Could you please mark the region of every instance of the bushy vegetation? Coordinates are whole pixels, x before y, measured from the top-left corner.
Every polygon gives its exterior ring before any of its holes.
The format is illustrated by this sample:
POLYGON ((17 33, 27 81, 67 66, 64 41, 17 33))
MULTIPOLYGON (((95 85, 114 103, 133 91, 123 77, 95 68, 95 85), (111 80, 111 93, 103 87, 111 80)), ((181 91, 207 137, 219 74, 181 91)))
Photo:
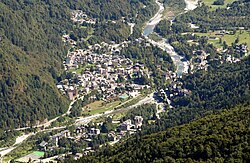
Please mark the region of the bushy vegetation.
POLYGON ((0 56, 1 60, 0 69, 0 112, 1 116, 0 123, 1 128, 12 128, 35 124, 36 122, 40 122, 47 118, 51 118, 66 111, 68 101, 59 92, 55 86, 55 81, 60 74, 61 70, 61 61, 66 50, 61 42, 61 37, 60 33, 63 29, 67 29, 71 26, 68 21, 69 15, 65 9, 57 2, 51 5, 43 1, 6 1, 4 0, 0 2, 0 35, 3 39, 0 43, 0 56))
POLYGON ((107 146, 95 153, 87 157, 83 157, 79 162, 176 162, 205 162, 209 161, 214 162, 223 162, 234 161, 247 162, 250 160, 249 145, 249 138, 248 136, 250 132, 249 127, 249 122, 248 118, 250 114, 250 106, 244 107, 237 107, 231 110, 208 116, 188 124, 168 129, 165 131, 155 134, 144 136, 137 135, 137 136, 127 141, 113 147, 107 146))
POLYGON ((213 5, 224 5, 224 0, 217 0, 213 2, 213 5))
POLYGON ((186 4, 184 0, 163 0, 163 2, 166 8, 168 8, 172 11, 176 12, 178 11, 182 11, 184 8, 185 10, 186 4))

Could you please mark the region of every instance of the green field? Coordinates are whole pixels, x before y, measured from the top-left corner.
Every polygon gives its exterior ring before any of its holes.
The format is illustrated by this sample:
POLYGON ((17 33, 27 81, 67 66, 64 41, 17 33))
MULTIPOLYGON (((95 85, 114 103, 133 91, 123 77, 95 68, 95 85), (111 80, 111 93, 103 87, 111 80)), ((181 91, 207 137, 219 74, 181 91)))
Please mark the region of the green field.
POLYGON ((44 156, 44 152, 39 151, 35 151, 31 154, 37 155, 35 156, 43 157, 44 156))
POLYGON ((106 111, 111 110, 118 106, 121 102, 122 101, 116 100, 118 101, 111 102, 106 104, 104 101, 96 101, 88 105, 84 108, 84 112, 88 112, 89 114, 94 115, 92 114, 102 113, 106 111))
POLYGON ((37 160, 42 157, 44 157, 45 152, 35 151, 27 155, 16 160, 16 162, 31 162, 30 159, 33 160, 37 160))
POLYGON ((227 6, 227 4, 229 4, 237 0, 226 0, 224 1, 224 5, 213 5, 213 4, 215 0, 202 0, 202 1, 205 5, 210 6, 212 10, 214 10, 218 8, 226 8, 227 6))
POLYGON ((222 35, 215 35, 215 32, 201 33, 195 33, 196 35, 201 36, 215 37, 218 38, 217 40, 209 39, 208 42, 213 44, 214 46, 218 48, 222 47, 222 44, 218 43, 221 41, 219 40, 221 37, 222 43, 224 40, 227 44, 227 45, 231 46, 232 43, 238 38, 239 38, 239 44, 244 43, 246 43, 250 48, 250 31, 244 30, 237 30, 235 35, 228 34, 222 35))

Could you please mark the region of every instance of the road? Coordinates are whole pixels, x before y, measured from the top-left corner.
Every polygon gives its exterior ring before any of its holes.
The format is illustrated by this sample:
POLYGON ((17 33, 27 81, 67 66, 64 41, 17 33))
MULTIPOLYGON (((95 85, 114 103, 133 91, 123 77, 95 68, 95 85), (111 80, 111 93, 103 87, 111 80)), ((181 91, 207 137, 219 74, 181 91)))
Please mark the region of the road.
POLYGON ((2 157, 6 155, 12 151, 13 150, 24 141, 28 139, 28 137, 31 137, 29 136, 34 135, 34 133, 30 133, 28 134, 27 134, 20 136, 16 138, 16 142, 11 146, 7 148, 3 149, 5 150, 0 151, 1 158, 2 157))
MULTIPOLYGON (((37 133, 42 132, 56 130, 66 128, 66 126, 59 126, 61 127, 57 127, 49 129, 44 129, 34 133, 30 133, 28 134, 22 135, 16 138, 16 141, 12 146, 1 149, 0 152, 1 157, 5 156, 6 155, 16 148, 22 143, 26 140, 32 135, 36 135, 37 133)), ((55 117, 57 118, 52 119, 47 122, 33 127, 34 128, 42 128, 40 127, 46 128, 52 125, 50 124, 52 123, 58 119, 59 117, 69 115, 71 111, 71 109, 73 105, 77 100, 76 98, 75 100, 71 102, 68 108, 67 112, 62 115, 55 117)), ((16 129, 15 130, 19 131, 28 129, 31 127, 25 127, 16 129)))
MULTIPOLYGON (((2 149, 0 152, 1 157, 5 156, 6 155, 16 148, 22 143, 26 140, 32 135, 36 135, 37 133, 42 132, 56 130, 66 128, 66 126, 59 126, 61 127, 56 127, 49 129, 44 129, 34 133, 31 133, 17 137, 16 140, 16 141, 12 146, 2 149)), ((121 109, 117 110, 113 110, 104 112, 106 113, 101 114, 97 114, 86 117, 82 117, 78 119, 75 121, 75 125, 86 125, 91 121, 102 116, 105 116, 116 113, 117 111, 121 111, 122 110, 121 109)), ((122 109, 123 110, 129 110, 138 106, 152 102, 154 100, 153 95, 153 93, 141 100, 137 103, 133 105, 126 108, 122 109)), ((56 121, 60 116, 59 116, 41 125, 37 125, 36 127, 39 128, 44 126, 44 128, 50 126, 52 122, 56 121)), ((64 115, 70 114, 70 109, 71 111, 72 106, 76 100, 75 100, 70 103, 68 111, 62 115, 61 116, 66 116, 64 115)), ((22 130, 27 129, 29 128, 21 128, 18 130, 22 130)))
MULTIPOLYGON (((71 113, 71 109, 74 103, 80 98, 82 97, 80 97, 76 99, 71 102, 69 106, 67 111, 65 111, 67 112, 54 118, 45 123, 40 124, 32 127, 35 128, 42 128, 40 127, 46 128, 52 125, 50 124, 54 122, 60 117, 62 117, 70 114, 71 113)), ((31 128, 29 127, 22 127, 24 128, 20 128, 14 129, 17 131, 25 130, 31 128)))
POLYGON ((151 93, 151 94, 141 100, 137 103, 126 108, 114 110, 106 111, 105 113, 92 115, 93 116, 83 117, 82 117, 76 120, 75 125, 87 125, 89 122, 102 116, 105 116, 117 113, 118 112, 132 109, 139 106, 149 103, 153 103, 155 99, 153 97, 154 93, 151 93))

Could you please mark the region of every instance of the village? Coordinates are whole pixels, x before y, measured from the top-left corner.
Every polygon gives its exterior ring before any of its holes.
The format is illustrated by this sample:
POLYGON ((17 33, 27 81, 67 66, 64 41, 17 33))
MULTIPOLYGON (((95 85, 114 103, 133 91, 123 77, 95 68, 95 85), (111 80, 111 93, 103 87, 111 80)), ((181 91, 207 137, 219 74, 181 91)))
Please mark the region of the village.
MULTIPOLYGON (((71 50, 68 51, 68 55, 63 63, 65 68, 65 71, 69 73, 71 76, 61 81, 57 84, 57 88, 64 94, 68 96, 70 100, 74 100, 77 97, 81 97, 89 93, 94 90, 98 90, 98 93, 102 95, 102 100, 107 101, 120 97, 134 97, 138 95, 139 91, 145 88, 150 88, 150 86, 139 83, 134 82, 134 80, 142 77, 143 75, 150 79, 150 74, 148 70, 144 64, 137 62, 135 63, 130 59, 120 55, 120 51, 131 43, 131 41, 125 41, 116 45, 114 41, 109 43, 102 42, 99 44, 90 45, 85 49, 81 49, 77 48, 77 42, 71 38, 69 34, 64 34, 62 37, 63 43, 71 45, 71 50)), ((72 11, 72 20, 78 23, 82 23, 82 21, 87 19, 87 15, 79 11, 72 11)), ((140 43, 144 39, 140 38, 135 40, 135 41, 140 43)))
MULTIPOLYGON (((87 125, 75 127, 74 129, 70 129, 64 130, 56 134, 49 136, 45 142, 45 140, 41 141, 37 147, 43 155, 39 157, 34 156, 34 154, 30 154, 21 158, 17 161, 23 162, 29 160, 35 162, 43 161, 49 158, 46 157, 50 157, 58 161, 63 160, 67 157, 72 157, 77 160, 86 155, 90 152, 94 152, 97 147, 101 147, 102 145, 107 144, 113 145, 129 135, 132 135, 141 130, 143 124, 143 120, 142 116, 135 116, 133 120, 129 119, 123 121, 112 121, 112 117, 108 122, 97 123, 94 128, 94 126, 87 125), (77 143, 82 145, 81 151, 68 152, 64 153, 63 149, 65 148, 65 141, 77 143), (109 123, 115 126, 112 130, 108 131, 103 129, 104 123, 109 123), (59 150, 59 153, 54 152, 59 150)), ((74 143, 68 143, 70 147, 74 143)))
MULTIPOLYGON (((127 91, 128 95, 135 96, 132 92, 140 90, 144 88, 148 88, 150 86, 137 84, 133 83, 133 78, 139 78, 144 75, 148 76, 148 72, 144 65, 139 63, 134 64, 131 60, 122 56, 114 54, 99 54, 95 53, 91 50, 84 50, 80 49, 75 51, 68 54, 67 59, 64 64, 66 71, 72 72, 72 78, 61 81, 57 86, 64 94, 68 94, 70 100, 73 100, 78 94, 82 95, 87 94, 94 90, 96 90, 103 95, 102 99, 108 100, 119 96, 125 92, 121 90, 133 90, 128 93, 127 91)), ((97 44, 94 48, 99 47, 97 44)))

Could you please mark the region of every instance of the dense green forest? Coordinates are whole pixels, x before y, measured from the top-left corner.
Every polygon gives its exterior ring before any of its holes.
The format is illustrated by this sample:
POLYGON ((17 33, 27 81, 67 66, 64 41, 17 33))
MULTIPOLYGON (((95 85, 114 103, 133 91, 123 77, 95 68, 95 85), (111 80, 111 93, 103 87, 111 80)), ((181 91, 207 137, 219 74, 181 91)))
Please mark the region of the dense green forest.
POLYGON ((55 2, 54 4, 50 4, 43 1, 6 1, 4 0, 0 2, 0 35, 2 39, 0 43, 0 56, 1 60, 0 69, 0 111, 1 117, 0 124, 1 128, 9 128, 18 127, 35 124, 39 120, 40 122, 47 118, 51 118, 62 113, 66 110, 68 101, 59 92, 55 86, 55 81, 59 75, 62 67, 61 62, 66 51, 61 41, 61 36, 60 32, 70 27, 69 14, 59 2, 55 2))
POLYGON ((122 18, 123 17, 125 17, 125 19, 132 19, 136 17, 136 14, 138 14, 138 21, 142 21, 142 17, 146 16, 150 16, 154 14, 154 10, 150 9, 150 7, 155 6, 154 1, 150 0, 84 0, 78 1, 68 0, 70 1, 62 0, 72 9, 79 9, 84 11, 88 15, 93 18, 97 18, 99 22, 106 20, 118 20, 122 18), (141 6, 146 5, 145 9, 141 6))
POLYGON ((171 128, 170 128, 165 131, 150 135, 145 136, 135 135, 137 136, 112 147, 108 146, 102 148, 97 152, 87 157, 83 157, 79 162, 248 162, 250 159, 249 138, 250 130, 249 126, 250 106, 240 106, 233 109, 224 111, 216 114, 210 115, 196 121, 187 124, 171 128))
MULTIPOLYGON (((98 18, 98 28, 95 34, 97 35, 99 28, 100 32, 105 27, 103 22, 109 20, 118 20, 125 16, 126 19, 135 17, 136 9, 139 9, 138 22, 154 14, 150 9, 150 5, 153 5, 152 0, 131 0, 126 1, 120 0, 111 1, 87 0, 82 1, 64 0, 58 0, 48 1, 36 0, 32 1, 28 0, 2 0, 0 3, 0 72, 0 113, 1 117, 0 124, 2 128, 10 128, 34 125, 38 122, 54 117, 66 111, 68 102, 67 98, 61 95, 55 86, 56 82, 60 81, 63 68, 62 63, 68 49, 62 42, 61 38, 63 34, 68 33, 75 30, 73 22, 71 22, 71 10, 81 9, 91 17, 98 18), (149 5, 143 10, 143 4, 149 5)), ((119 33, 119 28, 123 29, 123 25, 118 24, 117 29, 108 33, 100 34, 100 37, 104 37, 120 41, 122 39, 110 37, 128 37, 129 31, 119 33)))
POLYGON ((157 121, 154 125, 147 126, 144 131, 144 134, 152 133, 165 130, 166 128, 187 123, 195 119, 201 118, 208 114, 221 110, 231 108, 237 105, 246 105, 250 104, 250 91, 249 87, 250 71, 250 57, 244 60, 244 61, 232 64, 228 64, 226 63, 219 66, 216 66, 207 72, 203 71, 199 71, 189 76, 183 76, 184 88, 191 90, 191 95, 177 97, 171 100, 173 102, 174 108, 169 109, 167 113, 163 114, 161 119, 157 121))
POLYGON ((186 106, 190 108, 198 108, 200 109, 205 108, 210 109, 229 108, 235 105, 250 102, 250 88, 249 84, 250 74, 250 56, 248 58, 239 63, 230 64, 226 63, 220 66, 211 66, 211 70, 207 72, 203 71, 199 71, 191 75, 185 76, 183 79, 184 87, 192 92, 190 96, 183 97, 175 99, 174 102, 176 106, 186 106))
POLYGON ((189 12, 185 14, 183 14, 177 17, 175 21, 179 23, 192 23, 196 24, 201 28, 197 29, 202 32, 206 32, 208 30, 229 29, 234 29, 238 27, 243 27, 247 29, 250 27, 250 12, 249 10, 250 6, 250 2, 246 0, 238 0, 240 1, 236 1, 229 5, 229 8, 219 8, 214 11, 211 11, 209 7, 204 5, 195 9, 195 10, 189 12))

